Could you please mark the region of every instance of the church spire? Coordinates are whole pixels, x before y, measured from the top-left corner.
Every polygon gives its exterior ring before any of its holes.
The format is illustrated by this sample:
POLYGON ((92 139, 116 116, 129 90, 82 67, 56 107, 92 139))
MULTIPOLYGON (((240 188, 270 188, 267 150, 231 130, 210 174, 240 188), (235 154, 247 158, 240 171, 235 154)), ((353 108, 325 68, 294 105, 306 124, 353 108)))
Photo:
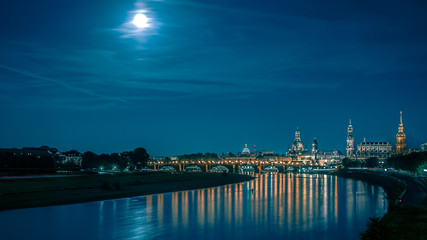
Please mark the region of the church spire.
POLYGON ((299 127, 297 127, 297 129, 295 133, 295 139, 301 140, 300 139, 300 134, 299 127))
POLYGON ((347 151, 347 157, 352 157, 354 154, 354 143, 353 132, 353 128, 351 122, 351 118, 349 121, 348 131, 347 142, 346 153, 347 151))
POLYGON ((402 131, 404 130, 403 123, 402 111, 400 111, 400 121, 398 129, 398 133, 396 135, 396 154, 402 154, 404 153, 406 148, 406 144, 405 142, 406 136, 404 132, 402 131))

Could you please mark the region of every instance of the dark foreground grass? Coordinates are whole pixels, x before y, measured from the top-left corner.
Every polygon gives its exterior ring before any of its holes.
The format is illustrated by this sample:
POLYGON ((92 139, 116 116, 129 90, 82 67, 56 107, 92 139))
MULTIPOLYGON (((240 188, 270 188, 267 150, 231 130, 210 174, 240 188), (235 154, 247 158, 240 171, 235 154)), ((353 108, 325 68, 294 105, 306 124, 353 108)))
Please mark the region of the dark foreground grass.
POLYGON ((68 204, 135 196, 177 191, 203 188, 212 187, 251 180, 253 178, 249 176, 236 174, 230 174, 224 175, 212 173, 183 173, 175 174, 160 172, 146 172, 148 173, 134 174, 97 175, 65 177, 45 178, 17 179, 0 179, 0 210, 68 204))
POLYGON ((398 207, 387 213, 381 220, 378 218, 372 218, 368 224, 366 231, 361 234, 362 240, 382 239, 397 240, 423 240, 427 239, 427 208, 423 206, 406 206, 402 207, 398 207))

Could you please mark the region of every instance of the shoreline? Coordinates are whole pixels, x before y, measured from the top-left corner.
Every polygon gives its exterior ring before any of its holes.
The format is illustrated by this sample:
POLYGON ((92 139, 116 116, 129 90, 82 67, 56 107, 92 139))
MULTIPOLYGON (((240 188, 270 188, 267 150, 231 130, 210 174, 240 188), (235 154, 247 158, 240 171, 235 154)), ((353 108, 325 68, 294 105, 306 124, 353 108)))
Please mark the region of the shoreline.
POLYGON ((224 175, 213 173, 180 173, 174 174, 162 172, 150 172, 146 173, 121 174, 113 175, 97 175, 65 177, 4 179, 0 179, 0 211, 37 207, 41 207, 80 203, 115 199, 164 193, 208 188, 244 182, 254 179, 253 177, 239 174, 230 174, 224 175))
POLYGON ((406 191, 407 186, 402 180, 394 176, 387 175, 383 175, 375 172, 371 172, 352 170, 341 170, 332 174, 340 177, 347 178, 364 181, 368 183, 380 186, 384 189, 387 195, 388 203, 388 211, 389 211, 395 208, 402 196, 406 191))
POLYGON ((406 179, 402 176, 396 175, 391 176, 372 171, 368 172, 356 171, 352 172, 342 171, 335 174, 338 176, 361 180, 364 181, 382 186, 386 190, 389 201, 388 212, 382 217, 375 217, 369 218, 369 220, 364 231, 360 233, 361 239, 365 240, 370 239, 394 239, 398 240, 405 239, 426 239, 427 235, 427 199, 419 199, 420 195, 416 197, 414 202, 414 186, 406 179), (410 200, 407 200, 408 190, 412 196, 410 200))

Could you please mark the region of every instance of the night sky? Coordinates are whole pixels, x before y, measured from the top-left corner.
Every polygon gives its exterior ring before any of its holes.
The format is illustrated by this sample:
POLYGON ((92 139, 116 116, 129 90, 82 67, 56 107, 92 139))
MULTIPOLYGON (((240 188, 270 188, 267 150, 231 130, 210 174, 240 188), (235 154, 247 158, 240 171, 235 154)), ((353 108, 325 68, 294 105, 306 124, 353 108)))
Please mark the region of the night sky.
POLYGON ((50 0, 38 1, 21 0, 2 2, 0 9, 0 147, 23 147, 47 145, 63 151, 73 149, 83 152, 89 150, 99 153, 121 152, 144 146, 150 155, 163 156, 202 152, 239 152, 246 143, 250 146, 257 145, 257 150, 268 149, 284 154, 291 144, 297 127, 301 129, 301 136, 306 147, 310 147, 315 136, 321 149, 345 150, 348 121, 352 119, 356 144, 366 137, 367 141, 388 141, 394 145, 399 121, 399 111, 403 111, 404 124, 408 147, 417 149, 427 138, 427 95, 427 2, 423 0, 346 1, 338 0, 257 1, 247 0, 160 0, 139 2, 124 0, 84 0, 66 1, 50 0), (149 19, 147 28, 138 29, 131 22, 137 12, 145 14, 149 19))

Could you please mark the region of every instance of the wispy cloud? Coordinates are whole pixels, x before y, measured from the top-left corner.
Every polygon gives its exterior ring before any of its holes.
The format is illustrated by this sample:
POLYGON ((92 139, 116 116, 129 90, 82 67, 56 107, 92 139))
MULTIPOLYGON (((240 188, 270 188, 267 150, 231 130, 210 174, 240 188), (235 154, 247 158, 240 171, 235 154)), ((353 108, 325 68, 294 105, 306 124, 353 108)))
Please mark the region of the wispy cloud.
POLYGON ((99 94, 91 90, 87 89, 80 88, 72 86, 70 84, 57 80, 38 75, 22 70, 1 64, 0 63, 0 68, 23 75, 24 76, 33 78, 45 81, 56 84, 69 90, 75 91, 78 92, 94 97, 100 98, 117 101, 121 102, 125 102, 123 99, 109 96, 105 95, 99 94))
MULTIPOLYGON (((82 102, 73 101, 74 92, 92 99, 88 104, 103 104, 108 101, 121 106, 138 104, 142 101, 169 101, 185 99, 216 99, 249 98, 261 93, 273 92, 278 89, 336 89, 342 86, 343 81, 354 81, 357 77, 362 78, 371 72, 385 72, 392 64, 386 65, 384 59, 389 58, 389 48, 376 48, 377 54, 368 54, 370 50, 364 47, 370 43, 363 41, 364 34, 370 35, 365 21, 358 22, 341 14, 320 20, 312 13, 301 14, 301 8, 294 14, 288 14, 292 10, 284 9, 285 15, 273 8, 255 3, 240 7, 232 6, 226 1, 206 2, 183 0, 146 1, 144 11, 151 18, 153 29, 137 30, 130 23, 131 17, 143 8, 139 5, 130 10, 122 25, 112 31, 96 31, 92 33, 90 41, 68 42, 58 42, 52 45, 39 42, 17 44, 12 48, 0 46, 0 64, 0 68, 19 75, 24 78, 31 78, 38 81, 29 82, 25 87, 35 89, 51 89, 48 96, 55 96, 54 91, 60 92, 67 91, 58 105, 68 101, 74 106, 82 102), (349 25, 331 20, 342 19, 353 23, 349 25), (137 35, 142 36, 144 40, 139 39, 137 35)), ((11 81, 5 80, 10 89, 18 85, 11 81)))

